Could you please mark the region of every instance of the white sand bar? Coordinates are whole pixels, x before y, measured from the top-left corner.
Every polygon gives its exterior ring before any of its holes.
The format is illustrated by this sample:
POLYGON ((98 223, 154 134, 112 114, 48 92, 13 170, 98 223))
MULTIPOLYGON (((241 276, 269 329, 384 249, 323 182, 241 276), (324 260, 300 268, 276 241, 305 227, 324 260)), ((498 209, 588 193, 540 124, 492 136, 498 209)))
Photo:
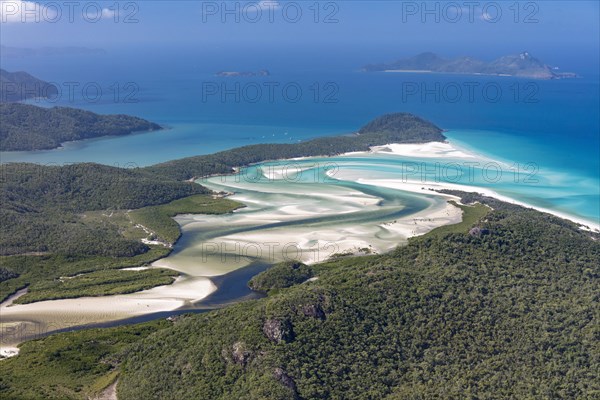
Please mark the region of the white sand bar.
POLYGON ((0 307, 0 325, 1 339, 0 344, 2 348, 11 347, 25 340, 53 331, 81 325, 113 321, 146 314, 174 310, 197 301, 207 296, 217 289, 208 278, 198 277, 179 277, 174 285, 160 286, 133 294, 46 301, 22 305, 16 304, 0 307))
MULTIPOLYGON (((236 193, 232 198, 249 206, 227 215, 188 215, 176 217, 183 229, 185 247, 179 247, 168 257, 154 263, 152 267, 166 267, 183 273, 175 283, 132 294, 47 301, 23 305, 7 303, 0 305, 0 352, 13 356, 18 343, 45 333, 74 326, 113 321, 151 313, 170 311, 190 305, 208 296, 217 289, 209 277, 222 275, 247 265, 256 260, 275 262, 291 259, 298 259, 308 263, 321 262, 336 254, 383 253, 405 242, 410 237, 423 234, 439 226, 461 222, 462 210, 446 202, 452 196, 444 196, 431 190, 448 189, 477 192, 508 202, 519 204, 553 214, 599 230, 600 225, 559 212, 525 204, 486 188, 447 183, 428 183, 394 178, 393 174, 382 177, 367 158, 379 152, 407 158, 483 160, 487 159, 448 143, 428 143, 424 144, 392 144, 375 147, 365 154, 365 160, 350 168, 340 168, 329 182, 296 182, 284 181, 288 171, 276 167, 266 171, 270 182, 249 182, 218 178, 208 179, 207 186, 236 193), (348 181, 380 188, 389 188, 425 195, 411 201, 419 207, 407 208, 410 197, 398 192, 397 200, 393 194, 381 205, 383 191, 366 190, 338 181, 348 181), (390 214, 401 217, 387 218, 390 214)), ((341 155, 340 164, 345 161, 341 155)))
POLYGON ((417 144, 389 144, 382 146, 375 146, 370 149, 374 153, 384 153, 407 157, 422 158, 452 158, 467 159, 482 158, 466 150, 461 149, 448 142, 429 142, 431 143, 417 144))

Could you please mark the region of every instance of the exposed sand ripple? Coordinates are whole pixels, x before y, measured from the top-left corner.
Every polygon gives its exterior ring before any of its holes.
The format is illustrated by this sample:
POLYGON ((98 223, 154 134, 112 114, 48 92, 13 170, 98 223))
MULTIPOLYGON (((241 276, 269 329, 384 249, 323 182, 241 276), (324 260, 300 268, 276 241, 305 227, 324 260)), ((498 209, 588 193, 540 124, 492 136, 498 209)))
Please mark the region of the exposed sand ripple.
MULTIPOLYGON (((340 167, 328 173, 312 160, 301 159, 294 161, 294 172, 301 175, 291 177, 284 163, 268 163, 264 169, 250 167, 248 176, 264 174, 261 179, 244 179, 243 175, 211 178, 201 183, 211 188, 235 193, 232 199, 244 202, 248 207, 227 215, 183 215, 176 218, 182 228, 183 236, 169 257, 155 262, 152 266, 172 269, 184 274, 171 285, 158 287, 134 294, 48 301, 2 308, 0 323, 3 348, 8 349, 25 340, 60 329, 89 324, 121 320, 129 317, 190 307, 217 289, 209 278, 222 275, 257 261, 272 263, 292 259, 309 263, 322 262, 337 254, 382 253, 406 242, 409 237, 423 234, 439 226, 460 222, 462 210, 447 203, 448 197, 427 190, 445 188, 471 189, 461 185, 438 184, 434 185, 395 179, 385 179, 377 174, 383 160, 374 160, 376 153, 354 153, 346 166, 344 156, 338 157, 340 167)), ((474 155, 456 148, 446 142, 420 145, 390 145, 374 148, 373 152, 390 153, 399 157, 473 159, 474 155)), ((473 188, 477 191, 501 197, 489 191, 473 188)))

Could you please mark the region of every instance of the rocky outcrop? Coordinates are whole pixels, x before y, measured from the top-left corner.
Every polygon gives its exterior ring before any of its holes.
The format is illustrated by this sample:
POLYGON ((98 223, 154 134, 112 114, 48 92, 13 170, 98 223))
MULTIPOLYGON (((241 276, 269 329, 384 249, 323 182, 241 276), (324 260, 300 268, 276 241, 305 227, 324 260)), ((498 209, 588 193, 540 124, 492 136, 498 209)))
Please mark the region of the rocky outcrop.
POLYGON ((251 357, 251 351, 247 350, 245 344, 242 342, 237 342, 233 344, 232 359, 236 364, 245 365, 251 357))
POLYGON ((263 332, 269 340, 273 342, 278 344, 282 342, 291 342, 294 338, 293 326, 289 320, 267 319, 263 326, 263 332))
POLYGON ((275 368, 273 374, 276 380, 283 384, 285 386, 291 389, 296 393, 296 385, 293 379, 281 368, 275 368))
POLYGON ((320 305, 318 304, 309 304, 301 307, 301 311, 305 316, 315 318, 320 320, 324 320, 326 319, 326 315, 324 311, 320 305))
POLYGON ((480 236, 486 235, 490 233, 488 229, 478 227, 474 227, 469 230, 469 235, 477 237, 482 237, 480 236))
POLYGON ((253 353, 249 350, 247 346, 244 342, 239 341, 234 343, 231 347, 227 347, 222 350, 222 356, 227 363, 237 364, 242 366, 246 366, 253 357, 253 353))

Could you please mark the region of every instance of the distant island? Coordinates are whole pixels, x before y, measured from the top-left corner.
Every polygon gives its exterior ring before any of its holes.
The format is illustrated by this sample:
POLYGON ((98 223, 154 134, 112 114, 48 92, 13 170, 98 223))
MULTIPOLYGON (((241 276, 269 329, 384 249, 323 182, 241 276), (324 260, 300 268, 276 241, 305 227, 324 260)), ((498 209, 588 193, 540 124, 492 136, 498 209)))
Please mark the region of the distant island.
POLYGON ((37 78, 26 72, 10 72, 0 69, 0 142, 0 151, 26 151, 55 149, 65 142, 107 136, 122 136, 136 132, 160 130, 161 126, 143 119, 126 115, 101 115, 78 109, 63 107, 46 108, 18 103, 33 98, 50 98, 58 94, 58 89, 52 84, 37 78))
POLYGON ((413 57, 396 61, 388 64, 371 64, 364 67, 362 71, 371 72, 379 71, 390 72, 423 72, 457 74, 476 75, 510 76, 535 79, 561 79, 578 77, 576 73, 559 72, 557 67, 552 67, 533 57, 526 51, 519 54, 505 56, 490 62, 486 62, 469 57, 462 57, 451 59, 445 59, 431 52, 422 53, 413 57))
POLYGON ((0 102, 16 102, 34 98, 46 98, 58 95, 58 89, 53 85, 37 78, 26 72, 21 71, 17 72, 9 72, 0 68, 0 102))
POLYGON ((215 74, 215 76, 220 77, 263 77, 270 76, 270 72, 268 70, 264 69, 263 70, 255 71, 220 71, 215 74))
POLYGON ((136 132, 160 130, 161 126, 140 118, 124 115, 101 115, 87 111, 65 107, 45 108, 19 103, 1 103, 0 108, 0 151, 20 151, 43 150, 58 148, 65 142, 107 136, 122 136, 136 132))
MULTIPOLYGON (((311 265, 289 260, 253 277, 248 285, 266 296, 249 301, 237 297, 225 308, 201 313, 157 315, 154 321, 139 324, 56 333, 54 320, 42 334, 57 333, 42 339, 19 344, 19 356, 2 360, 0 398, 100 398, 97 393, 118 393, 119 400, 220 398, 319 399, 325 398, 382 399, 450 398, 593 398, 598 366, 595 316, 599 281, 600 236, 560 218, 474 193, 442 191, 457 198, 450 205, 462 209, 461 221, 414 237, 387 253, 341 258, 311 265)), ((432 123, 410 114, 396 113, 376 118, 353 135, 319 138, 296 144, 260 144, 138 169, 119 168, 89 163, 55 166, 15 163, 1 165, 0 252, 0 299, 23 305, 48 300, 86 298, 135 292, 172 283, 178 273, 161 268, 144 269, 173 249, 143 241, 144 237, 180 238, 180 227, 171 217, 183 213, 226 214, 242 205, 216 196, 198 183, 182 181, 191 175, 231 172, 231 167, 304 154, 331 154, 378 144, 423 142, 444 139, 441 130, 432 123)), ((115 297, 95 300, 111 317, 115 297)), ((56 305, 56 321, 63 314, 77 316, 78 309, 56 305)), ((24 330, 18 341, 34 337, 35 329, 24 330)), ((238 285, 246 285, 247 275, 232 277, 238 285)), ((13 310, 12 322, 22 317, 13 310)))

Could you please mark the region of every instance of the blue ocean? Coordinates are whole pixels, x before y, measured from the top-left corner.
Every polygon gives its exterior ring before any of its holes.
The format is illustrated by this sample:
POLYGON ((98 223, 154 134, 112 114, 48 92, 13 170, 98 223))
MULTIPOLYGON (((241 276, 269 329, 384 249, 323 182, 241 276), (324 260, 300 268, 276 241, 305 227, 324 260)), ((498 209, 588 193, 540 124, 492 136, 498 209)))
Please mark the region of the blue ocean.
POLYGON ((41 56, 2 60, 2 68, 12 71, 25 70, 60 87, 60 95, 48 101, 34 100, 29 102, 42 106, 66 106, 82 108, 101 113, 121 113, 139 116, 166 126, 166 130, 115 138, 104 138, 65 144, 63 148, 49 151, 0 153, 2 163, 19 161, 53 164, 92 162, 121 166, 141 166, 258 143, 293 143, 319 136, 353 133, 370 120, 384 113, 401 111, 414 113, 444 128, 451 143, 517 168, 529 168, 544 179, 528 184, 504 180, 492 188, 524 202, 562 211, 595 222, 600 220, 600 85, 597 69, 579 70, 581 78, 549 81, 534 81, 516 78, 408 73, 367 73, 359 71, 361 66, 375 60, 368 55, 327 59, 307 52, 291 57, 248 49, 234 52, 215 49, 198 51, 174 49, 136 54, 116 51, 98 55, 61 57, 41 56), (269 76, 221 78, 215 75, 217 71, 256 71, 268 68, 269 76))

